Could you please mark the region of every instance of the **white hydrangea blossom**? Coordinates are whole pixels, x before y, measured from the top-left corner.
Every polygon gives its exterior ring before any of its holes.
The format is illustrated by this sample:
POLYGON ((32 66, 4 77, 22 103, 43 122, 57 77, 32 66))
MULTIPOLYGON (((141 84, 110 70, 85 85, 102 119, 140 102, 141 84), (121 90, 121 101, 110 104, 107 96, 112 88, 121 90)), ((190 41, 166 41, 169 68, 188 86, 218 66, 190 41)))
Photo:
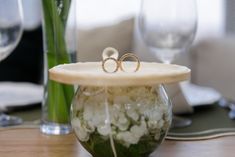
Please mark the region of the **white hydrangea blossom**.
POLYGON ((89 134, 87 130, 86 132, 86 130, 81 124, 80 120, 77 118, 73 118, 75 119, 72 119, 71 123, 74 128, 76 134, 81 141, 88 141, 89 139, 89 134))
POLYGON ((110 126, 106 124, 102 125, 97 126, 97 130, 100 135, 107 136, 110 134, 111 130, 110 126))
POLYGON ((127 131, 123 132, 119 132, 116 136, 116 139, 120 141, 123 141, 125 146, 128 147, 131 145, 129 144, 137 144, 139 140, 139 139, 134 136, 131 132, 127 131))
POLYGON ((159 140, 161 135, 161 131, 165 131, 169 128, 171 116, 168 104, 164 104, 159 97, 157 93, 153 87, 144 86, 142 87, 113 87, 108 89, 108 108, 110 120, 106 120, 107 118, 104 100, 105 94, 100 88, 87 87, 84 95, 80 95, 77 102, 78 106, 83 106, 74 108, 77 109, 77 116, 72 119, 72 125, 79 139, 84 142, 89 140, 90 134, 97 133, 105 137, 112 135, 114 139, 118 141, 128 147, 132 144, 137 144, 142 137, 149 134, 153 135, 155 140, 159 140), (90 92, 98 93, 95 91, 102 91, 95 95, 86 95, 90 92), (106 123, 108 121, 111 123, 106 123))

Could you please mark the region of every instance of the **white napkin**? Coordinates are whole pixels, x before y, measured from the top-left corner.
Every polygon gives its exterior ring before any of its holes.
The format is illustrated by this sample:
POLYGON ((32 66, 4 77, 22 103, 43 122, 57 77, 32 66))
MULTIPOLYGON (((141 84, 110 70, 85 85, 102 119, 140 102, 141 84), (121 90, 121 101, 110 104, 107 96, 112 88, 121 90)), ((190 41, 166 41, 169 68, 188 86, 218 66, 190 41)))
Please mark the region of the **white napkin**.
POLYGON ((0 110, 5 111, 3 110, 7 110, 8 107, 15 107, 31 105, 33 104, 42 102, 43 98, 43 88, 41 85, 31 84, 33 83, 19 82, 0 82, 0 110))
POLYGON ((176 114, 188 113, 192 113, 193 111, 193 107, 198 106, 211 105, 213 104, 221 98, 221 94, 219 92, 212 88, 199 86, 191 83, 187 81, 177 84, 171 84, 166 86, 167 90, 167 92, 172 101, 173 105, 173 112, 176 114))
POLYGON ((181 86, 181 88, 186 99, 189 104, 189 105, 194 106, 209 105, 214 103, 220 99, 222 97, 220 93, 214 89, 209 87, 205 87, 196 85, 189 82, 184 82, 180 84, 181 86))

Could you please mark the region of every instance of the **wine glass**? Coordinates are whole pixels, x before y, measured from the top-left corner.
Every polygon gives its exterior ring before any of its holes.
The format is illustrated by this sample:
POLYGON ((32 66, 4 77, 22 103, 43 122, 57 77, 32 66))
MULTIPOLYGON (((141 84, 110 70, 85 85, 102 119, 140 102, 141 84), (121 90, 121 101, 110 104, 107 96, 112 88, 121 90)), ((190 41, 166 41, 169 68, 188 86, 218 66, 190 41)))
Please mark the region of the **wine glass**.
MULTIPOLYGON (((195 37, 197 26, 197 9, 195 0, 141 0, 141 7, 138 20, 138 24, 141 36, 144 42, 151 52, 153 52, 160 61, 166 64, 170 64, 174 59, 176 55, 186 50, 190 46, 193 41, 195 37)), ((173 116, 173 126, 186 126, 191 124, 191 120, 173 116)))
POLYGON ((22 21, 23 23, 22 7, 21 0, 0 0, 0 46, 0 61, 4 60, 14 49, 17 45, 21 37, 22 33, 22 21))
MULTIPOLYGON (((23 19, 22 4, 21 0, 0 0, 0 51, 0 61, 4 60, 15 48, 18 44, 21 38, 23 30, 23 19)), ((0 117, 0 126, 5 126, 18 124, 22 123, 22 119, 21 119, 17 117, 9 116, 1 112, 0 117)))

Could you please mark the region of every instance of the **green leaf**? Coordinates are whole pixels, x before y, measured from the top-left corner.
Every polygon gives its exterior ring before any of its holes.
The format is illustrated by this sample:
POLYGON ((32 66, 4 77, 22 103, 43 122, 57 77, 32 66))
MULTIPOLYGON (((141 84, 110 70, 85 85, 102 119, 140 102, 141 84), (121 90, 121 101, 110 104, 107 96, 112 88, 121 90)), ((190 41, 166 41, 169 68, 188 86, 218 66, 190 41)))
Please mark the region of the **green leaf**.
MULTIPOLYGON (((42 0, 44 23, 43 21, 44 41, 44 47, 47 59, 47 68, 51 68, 59 64, 70 63, 70 58, 67 51, 65 39, 65 28, 68 16, 71 0, 42 0)), ((48 80, 47 89, 48 93, 46 102, 48 115, 48 120, 52 122, 61 123, 69 123, 70 104, 74 93, 74 90, 72 86, 60 84, 53 81, 48 80)))

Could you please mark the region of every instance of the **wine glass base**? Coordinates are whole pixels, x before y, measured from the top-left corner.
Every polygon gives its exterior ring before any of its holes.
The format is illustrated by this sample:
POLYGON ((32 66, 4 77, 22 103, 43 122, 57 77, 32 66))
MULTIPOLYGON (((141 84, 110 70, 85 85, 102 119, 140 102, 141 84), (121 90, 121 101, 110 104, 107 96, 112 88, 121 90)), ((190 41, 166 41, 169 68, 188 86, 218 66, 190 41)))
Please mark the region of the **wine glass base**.
POLYGON ((190 126, 192 124, 192 120, 190 119, 177 116, 173 116, 171 128, 180 128, 190 126))
POLYGON ((0 113, 0 126, 3 127, 11 126, 15 125, 19 125, 23 123, 23 120, 21 118, 13 116, 10 116, 2 113, 1 115, 0 113))

